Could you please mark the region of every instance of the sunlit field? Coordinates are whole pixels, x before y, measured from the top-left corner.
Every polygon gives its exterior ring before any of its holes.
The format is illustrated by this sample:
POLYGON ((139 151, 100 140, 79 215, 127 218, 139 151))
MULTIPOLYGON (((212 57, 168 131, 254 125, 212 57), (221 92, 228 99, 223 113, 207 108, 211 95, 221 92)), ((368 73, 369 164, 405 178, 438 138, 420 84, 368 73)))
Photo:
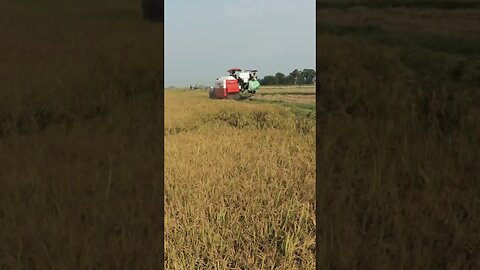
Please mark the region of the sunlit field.
POLYGON ((311 108, 300 108, 296 110, 289 104, 272 104, 264 102, 209 99, 207 91, 167 90, 165 100, 165 220, 166 269, 315 269, 315 111, 311 108))

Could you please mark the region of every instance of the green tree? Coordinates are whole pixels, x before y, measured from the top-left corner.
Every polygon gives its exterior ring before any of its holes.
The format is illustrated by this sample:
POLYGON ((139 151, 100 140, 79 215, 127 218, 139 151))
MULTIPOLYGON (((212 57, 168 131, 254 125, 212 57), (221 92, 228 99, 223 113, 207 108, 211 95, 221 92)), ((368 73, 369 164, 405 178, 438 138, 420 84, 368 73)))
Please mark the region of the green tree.
POLYGON ((264 85, 277 85, 278 83, 278 78, 274 76, 270 75, 267 76, 266 76, 261 80, 261 84, 264 85))
POLYGON ((305 83, 308 84, 312 84, 314 83, 314 79, 316 75, 315 70, 311 69, 304 69, 302 72, 302 74, 305 79, 305 83))
POLYGON ((302 85, 306 84, 305 74, 304 76, 303 72, 299 72, 297 76, 296 83, 298 85, 302 85))
POLYGON ((289 75, 285 77, 284 81, 284 85, 293 85, 295 81, 295 78, 293 76, 289 75))
POLYGON ((278 71, 274 76, 270 75, 266 76, 259 81, 263 85, 292 85, 296 84, 299 85, 310 84, 314 84, 316 74, 315 70, 311 69, 303 69, 303 71, 298 71, 300 70, 296 69, 286 75, 278 71))
POLYGON ((297 84, 297 82, 298 76, 300 72, 299 73, 298 69, 296 69, 289 74, 291 80, 291 84, 297 84))
POLYGON ((277 72, 275 75, 276 79, 277 77, 278 83, 278 84, 282 84, 281 85, 285 84, 285 80, 286 76, 282 73, 281 72, 277 72))

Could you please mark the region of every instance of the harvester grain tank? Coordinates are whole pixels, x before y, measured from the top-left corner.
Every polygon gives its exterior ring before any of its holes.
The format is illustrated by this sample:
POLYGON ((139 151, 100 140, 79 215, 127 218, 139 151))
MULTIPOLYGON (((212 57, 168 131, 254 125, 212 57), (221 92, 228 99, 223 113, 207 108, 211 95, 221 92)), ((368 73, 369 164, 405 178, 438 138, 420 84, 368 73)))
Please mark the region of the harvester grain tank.
POLYGON ((232 68, 226 71, 230 74, 227 76, 217 78, 215 85, 210 91, 209 94, 210 98, 224 99, 228 99, 232 98, 236 99, 243 98, 247 98, 253 96, 260 87, 260 83, 258 82, 256 74, 257 70, 254 69, 250 70, 249 69, 243 70, 239 68, 232 68))

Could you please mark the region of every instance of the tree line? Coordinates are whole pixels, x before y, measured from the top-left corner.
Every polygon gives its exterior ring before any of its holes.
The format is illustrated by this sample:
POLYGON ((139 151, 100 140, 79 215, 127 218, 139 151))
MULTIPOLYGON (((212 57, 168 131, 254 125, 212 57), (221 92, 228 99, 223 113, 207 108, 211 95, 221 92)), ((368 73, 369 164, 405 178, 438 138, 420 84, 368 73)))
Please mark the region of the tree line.
POLYGON ((315 70, 311 69, 305 69, 302 71, 296 69, 286 75, 278 71, 275 75, 268 75, 263 78, 259 80, 260 84, 265 85, 302 85, 315 84, 315 79, 316 77, 315 70))

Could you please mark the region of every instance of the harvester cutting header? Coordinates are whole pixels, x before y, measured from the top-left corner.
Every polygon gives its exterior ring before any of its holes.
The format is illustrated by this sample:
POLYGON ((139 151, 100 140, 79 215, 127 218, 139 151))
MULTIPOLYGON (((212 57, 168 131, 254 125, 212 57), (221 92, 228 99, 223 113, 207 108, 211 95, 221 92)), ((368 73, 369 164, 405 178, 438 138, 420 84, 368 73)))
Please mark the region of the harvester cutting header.
POLYGON ((260 86, 256 76, 257 70, 254 69, 250 70, 249 69, 243 70, 239 68, 232 68, 226 71, 229 72, 229 76, 221 77, 216 80, 214 88, 210 90, 209 94, 210 98, 224 99, 231 98, 246 98, 255 95, 260 86))

